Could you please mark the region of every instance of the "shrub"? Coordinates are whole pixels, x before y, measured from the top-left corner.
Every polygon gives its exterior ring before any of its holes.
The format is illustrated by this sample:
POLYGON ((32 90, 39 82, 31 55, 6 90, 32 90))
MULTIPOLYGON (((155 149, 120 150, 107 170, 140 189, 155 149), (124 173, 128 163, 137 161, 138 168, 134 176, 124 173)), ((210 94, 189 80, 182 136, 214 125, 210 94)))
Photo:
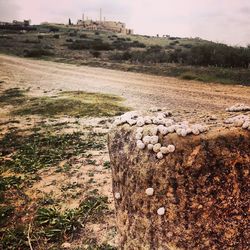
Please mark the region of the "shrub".
POLYGON ((40 48, 38 49, 24 50, 24 56, 27 57, 35 57, 50 56, 54 55, 51 51, 40 48))
POLYGON ((101 53, 102 52, 93 50, 89 52, 96 58, 99 58, 101 55, 101 53))
POLYGON ((81 33, 80 38, 87 38, 88 37, 87 34, 82 34, 81 33))
POLYGON ((45 37, 42 35, 38 35, 38 39, 43 39, 45 37))
POLYGON ((59 28, 55 27, 50 27, 49 30, 51 32, 59 32, 59 28))
POLYGON ((69 38, 70 39, 66 39, 66 42, 73 42, 73 39, 69 38))
POLYGON ((60 37, 60 35, 58 34, 54 34, 53 38, 54 36, 54 38, 59 39, 60 37))
POLYGON ((110 44, 108 43, 104 43, 101 39, 97 39, 99 40, 89 41, 77 40, 73 42, 73 43, 68 46, 69 49, 78 50, 93 50, 97 51, 106 50, 112 50, 112 48, 110 44))
POLYGON ((76 32, 70 32, 69 35, 70 37, 74 37, 78 35, 77 34, 76 32))
POLYGON ((29 44, 36 44, 40 43, 40 40, 32 40, 26 39, 22 42, 29 44))

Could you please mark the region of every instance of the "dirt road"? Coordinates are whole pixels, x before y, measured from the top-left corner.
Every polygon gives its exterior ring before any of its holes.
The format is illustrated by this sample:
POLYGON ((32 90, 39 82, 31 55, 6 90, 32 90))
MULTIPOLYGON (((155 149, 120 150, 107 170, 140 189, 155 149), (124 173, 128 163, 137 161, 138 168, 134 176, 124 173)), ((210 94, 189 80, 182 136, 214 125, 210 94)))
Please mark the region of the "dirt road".
POLYGON ((81 90, 95 92, 99 92, 116 94, 122 96, 126 99, 126 104, 133 108, 142 110, 147 109, 152 106, 163 107, 171 109, 193 110, 220 111, 229 106, 238 102, 242 102, 250 105, 250 87, 222 85, 218 84, 207 84, 199 82, 182 80, 175 78, 153 76, 135 73, 131 73, 92 67, 80 66, 44 61, 25 59, 3 55, 0 55, 0 79, 8 83, 10 87, 31 87, 31 89, 36 90, 40 87, 40 91, 51 91, 51 93, 60 89, 65 90, 81 90))

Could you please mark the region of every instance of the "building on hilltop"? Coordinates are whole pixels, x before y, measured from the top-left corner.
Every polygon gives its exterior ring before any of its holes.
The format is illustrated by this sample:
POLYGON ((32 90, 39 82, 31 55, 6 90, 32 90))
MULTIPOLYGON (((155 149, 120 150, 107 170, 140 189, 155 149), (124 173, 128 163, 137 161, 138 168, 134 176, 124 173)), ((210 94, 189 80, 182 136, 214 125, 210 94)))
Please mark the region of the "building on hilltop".
POLYGON ((102 19, 102 12, 100 9, 100 20, 98 21, 94 21, 87 18, 85 21, 84 14, 82 18, 82 19, 77 21, 77 26, 85 29, 92 30, 109 31, 126 35, 133 34, 133 30, 131 29, 127 29, 125 23, 114 21, 106 21, 104 17, 104 19, 102 19))

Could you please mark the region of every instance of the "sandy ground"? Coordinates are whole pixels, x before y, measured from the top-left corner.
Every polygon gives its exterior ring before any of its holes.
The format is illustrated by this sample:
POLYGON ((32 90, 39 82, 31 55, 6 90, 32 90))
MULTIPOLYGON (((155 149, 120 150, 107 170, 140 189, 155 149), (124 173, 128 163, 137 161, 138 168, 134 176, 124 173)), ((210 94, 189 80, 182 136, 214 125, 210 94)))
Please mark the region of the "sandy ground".
POLYGON ((8 56, 4 55, 0 55, 0 80, 4 80, 7 78, 8 82, 15 87, 30 87, 34 90, 40 88, 40 91, 51 91, 52 95, 54 90, 81 90, 95 92, 111 93, 123 96, 126 100, 125 104, 135 109, 145 110, 153 106, 168 108, 170 109, 191 110, 211 111, 216 112, 221 111, 225 108, 239 102, 250 104, 250 87, 242 86, 237 85, 233 86, 209 83, 211 84, 182 80, 175 78, 154 76, 136 73, 126 72, 83 66, 78 66, 66 64, 26 59, 8 56))

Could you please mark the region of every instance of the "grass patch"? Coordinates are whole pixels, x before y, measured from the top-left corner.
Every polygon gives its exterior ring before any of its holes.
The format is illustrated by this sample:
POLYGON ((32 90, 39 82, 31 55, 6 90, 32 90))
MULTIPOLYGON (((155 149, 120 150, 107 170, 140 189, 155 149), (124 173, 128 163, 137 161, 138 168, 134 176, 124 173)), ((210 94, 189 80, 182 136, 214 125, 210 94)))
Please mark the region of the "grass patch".
POLYGON ((6 134, 0 141, 0 158, 1 172, 9 170, 16 173, 36 173, 36 171, 42 168, 53 166, 63 160, 85 153, 89 149, 102 149, 104 146, 104 141, 93 133, 85 134, 78 132, 70 134, 61 134, 55 135, 48 133, 41 132, 39 133, 35 132, 27 136, 20 136, 16 131, 6 134))
MULTIPOLYGON (((25 136, 23 131, 13 131, 5 135, 0 141, 0 227, 0 249, 29 249, 27 243, 27 223, 21 222, 20 219, 24 215, 30 200, 26 200, 24 190, 31 185, 39 178, 39 174, 38 170, 58 166, 61 161, 66 161, 65 165, 70 164, 72 157, 83 156, 87 150, 93 149, 98 150, 103 149, 106 142, 105 136, 91 132, 82 133, 56 134, 52 126, 49 126, 40 128, 39 132, 30 131, 25 136), (20 197, 23 197, 23 204, 24 208, 19 207, 20 197), (13 227, 14 223, 20 222, 21 227, 13 227)), ((107 198, 99 196, 96 194, 82 201, 77 209, 73 209, 62 211, 58 208, 52 208, 56 203, 51 199, 46 199, 43 204, 37 203, 38 209, 31 217, 35 216, 35 222, 32 228, 32 243, 34 247, 39 242, 43 244, 50 242, 57 244, 64 241, 73 239, 83 227, 86 222, 99 220, 105 211, 107 211, 107 198)), ((75 187, 66 187, 70 189, 75 187)))
POLYGON ((25 94, 27 91, 19 89, 20 88, 11 88, 2 92, 2 94, 0 96, 0 104, 3 105, 18 105, 22 104, 26 101, 25 94))
POLYGON ((97 196, 93 196, 87 198, 82 202, 78 208, 74 209, 70 209, 63 212, 54 207, 50 208, 40 208, 37 213, 36 218, 36 223, 41 229, 40 233, 44 236, 51 241, 60 241, 63 239, 72 239, 76 236, 87 221, 93 220, 97 220, 108 210, 107 203, 107 197, 97 196))
POLYGON ((119 115, 129 110, 121 104, 122 98, 112 95, 96 93, 90 93, 81 91, 77 92, 63 92, 57 98, 47 97, 35 98, 19 109, 12 112, 13 115, 39 115, 53 117, 53 116, 66 115, 76 117, 102 117, 107 116, 107 117, 119 115))
MULTIPOLYGON (((9 229, 7 229, 0 241, 0 249, 9 250, 28 250, 30 249, 28 244, 27 237, 27 231, 25 227, 23 226, 16 226, 16 227, 9 229)), ((0 229, 0 235, 1 233, 2 229, 1 231, 0 229)))

